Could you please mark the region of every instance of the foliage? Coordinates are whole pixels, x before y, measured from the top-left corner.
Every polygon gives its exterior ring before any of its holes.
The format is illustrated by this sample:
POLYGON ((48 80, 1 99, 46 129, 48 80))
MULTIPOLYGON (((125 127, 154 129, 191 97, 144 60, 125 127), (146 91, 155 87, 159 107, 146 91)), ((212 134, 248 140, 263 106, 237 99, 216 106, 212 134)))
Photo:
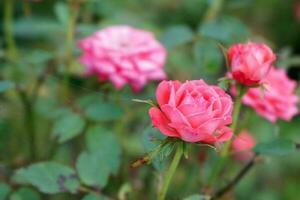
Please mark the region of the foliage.
MULTIPOLYGON (((117 24, 126 24, 151 31, 166 48, 169 53, 165 69, 170 80, 203 79, 209 83, 217 85, 219 77, 223 76, 227 69, 223 51, 233 44, 250 40, 263 41, 271 45, 278 53, 278 66, 286 69, 294 80, 299 81, 300 25, 293 16, 295 1, 203 0, 76 0, 30 1, 2 0, 0 4, 0 72, 0 174, 0 200, 60 200, 155 199, 161 184, 162 175, 169 165, 177 144, 162 135, 158 130, 153 128, 147 113, 149 106, 158 106, 154 103, 156 82, 151 82, 139 93, 132 92, 127 86, 121 90, 115 90, 109 82, 99 82, 98 77, 88 77, 83 73, 84 68, 77 59, 81 53, 77 46, 77 41, 104 27, 117 24), (139 168, 130 168, 135 159, 149 165, 139 168)), ((251 171, 226 199, 259 199, 268 200, 295 199, 299 194, 299 154, 297 145, 300 141, 299 128, 299 115, 289 122, 270 123, 259 117, 249 107, 242 107, 243 112, 239 119, 239 129, 248 128, 258 141, 254 151, 264 162, 257 162, 258 167, 251 171)), ((206 200, 213 191, 222 188, 244 165, 231 159, 229 170, 218 175, 214 185, 210 183, 209 177, 213 172, 213 166, 218 162, 221 145, 213 149, 204 145, 195 144, 184 146, 187 159, 183 159, 169 189, 168 199, 206 200)), ((231 81, 225 78, 219 80, 219 85, 226 90, 230 89, 231 81)))

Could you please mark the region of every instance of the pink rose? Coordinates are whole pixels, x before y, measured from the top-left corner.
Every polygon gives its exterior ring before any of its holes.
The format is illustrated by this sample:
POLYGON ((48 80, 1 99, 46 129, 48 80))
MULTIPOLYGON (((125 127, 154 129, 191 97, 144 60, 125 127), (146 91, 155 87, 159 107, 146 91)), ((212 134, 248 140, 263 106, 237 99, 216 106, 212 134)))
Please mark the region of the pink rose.
POLYGON ((220 88, 216 86, 207 85, 203 80, 195 80, 182 83, 178 81, 162 81, 159 85, 156 91, 156 96, 159 107, 153 107, 149 110, 149 114, 155 128, 156 126, 164 135, 181 139, 188 142, 199 142, 208 143, 221 142, 229 140, 233 134, 230 128, 226 127, 232 122, 232 98, 220 88))
POLYGON ((294 94, 296 87, 296 82, 288 78, 286 72, 282 69, 276 69, 272 67, 266 78, 265 82, 266 82, 265 86, 266 88, 264 92, 264 96, 261 96, 261 90, 258 88, 253 88, 249 90, 243 98, 243 103, 254 108, 256 112, 260 115, 264 117, 272 122, 276 122, 278 118, 285 120, 289 120, 295 115, 299 112, 297 105, 299 98, 298 96, 294 94))
POLYGON ((122 25, 120 26, 112 26, 99 31, 88 37, 78 42, 78 46, 82 49, 83 53, 80 59, 81 63, 86 66, 86 73, 89 75, 97 75, 101 81, 110 80, 118 90, 128 83, 135 91, 139 90, 150 80, 162 80, 166 78, 166 74, 163 70, 166 58, 166 49, 157 41, 152 33, 134 28, 126 25, 122 25))
POLYGON ((238 44, 234 45, 229 49, 228 54, 229 64, 231 69, 229 75, 230 77, 238 82, 247 86, 251 86, 255 85, 260 84, 267 74, 270 68, 273 61, 277 58, 270 48, 264 44, 251 42, 249 42, 245 44, 238 44))
POLYGON ((251 149, 255 146, 256 142, 254 138, 248 131, 244 130, 242 132, 237 135, 234 139, 231 144, 231 148, 236 158, 236 159, 245 161, 250 159, 254 154, 253 150, 251 149))
POLYGON ((295 6, 295 14, 296 20, 300 22, 300 2, 298 2, 295 6))

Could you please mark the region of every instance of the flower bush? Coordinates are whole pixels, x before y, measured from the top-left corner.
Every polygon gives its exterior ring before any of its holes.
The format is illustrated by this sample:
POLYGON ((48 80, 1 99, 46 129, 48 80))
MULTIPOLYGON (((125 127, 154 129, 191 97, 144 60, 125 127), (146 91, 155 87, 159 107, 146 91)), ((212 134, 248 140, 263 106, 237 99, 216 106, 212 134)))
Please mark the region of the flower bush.
POLYGON ((3 0, 0 4, 1 9, 0 72, 0 200, 100 200, 159 199, 208 200, 259 199, 270 200, 293 199, 298 197, 299 148, 299 43, 298 36, 300 32, 296 10, 298 2, 274 1, 249 2, 244 0, 236 1, 169 0, 159 1, 119 0, 101 1, 69 0, 65 1, 27 1, 3 0))

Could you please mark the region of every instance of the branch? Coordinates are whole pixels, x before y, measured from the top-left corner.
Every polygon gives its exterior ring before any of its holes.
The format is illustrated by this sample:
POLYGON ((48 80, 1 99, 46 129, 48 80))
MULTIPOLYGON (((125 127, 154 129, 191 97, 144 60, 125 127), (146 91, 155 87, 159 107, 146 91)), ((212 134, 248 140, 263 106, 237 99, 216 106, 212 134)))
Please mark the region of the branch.
POLYGON ((239 172, 228 184, 219 190, 212 196, 211 200, 215 200, 221 197, 227 193, 229 191, 236 185, 237 185, 242 178, 247 174, 254 165, 257 159, 258 155, 257 153, 256 155, 252 157, 252 158, 239 172))

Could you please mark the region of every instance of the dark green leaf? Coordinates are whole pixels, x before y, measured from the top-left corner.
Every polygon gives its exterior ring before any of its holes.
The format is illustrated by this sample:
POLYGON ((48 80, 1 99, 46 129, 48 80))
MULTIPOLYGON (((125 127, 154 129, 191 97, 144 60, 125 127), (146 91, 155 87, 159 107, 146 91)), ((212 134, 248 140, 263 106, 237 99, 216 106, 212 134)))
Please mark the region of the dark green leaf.
POLYGON ((52 162, 43 162, 34 164, 24 168, 17 170, 13 178, 15 182, 22 184, 29 184, 34 186, 40 190, 40 191, 45 193, 52 194, 64 192, 76 193, 78 191, 80 184, 77 178, 74 170, 68 167, 58 163, 52 162))
POLYGON ((235 18, 231 17, 224 17, 224 16, 220 18, 213 21, 209 21, 201 25, 198 30, 201 35, 202 36, 211 38, 217 40, 226 44, 227 45, 234 43, 240 42, 244 42, 248 37, 248 30, 247 28, 242 22, 235 18))
MULTIPOLYGON (((161 142, 166 138, 163 134, 161 134, 159 130, 154 128, 151 126, 150 126, 146 128, 142 135, 142 142, 146 152, 150 152, 156 149, 161 142)), ((152 162, 155 169, 161 171, 165 169, 166 165, 167 164, 163 161, 162 156, 158 155, 160 156, 156 156, 152 162)), ((166 152, 168 152, 167 150, 166 152)))
POLYGON ((202 40, 196 43, 195 43, 193 51, 194 56, 195 60, 197 66, 206 71, 210 73, 215 73, 219 71, 222 66, 222 60, 223 60, 221 52, 216 43, 209 40, 202 40))
POLYGON ((194 35, 192 31, 188 26, 184 25, 175 25, 177 26, 172 26, 166 29, 161 38, 162 43, 168 48, 173 48, 180 45, 184 44, 192 40, 194 35))
POLYGON ((86 117, 90 119, 90 120, 99 121, 108 121, 117 119, 121 117, 123 113, 122 112, 120 108, 113 104, 108 102, 103 102, 99 101, 92 104, 88 105, 85 111, 86 117))
POLYGON ((80 134, 83 130, 85 125, 85 122, 80 115, 73 113, 68 113, 64 115, 63 115, 55 122, 53 132, 54 136, 58 137, 58 141, 61 143, 71 139, 76 136, 80 134))
POLYGON ((271 142, 261 143, 255 146, 254 151, 258 153, 263 155, 278 156, 282 156, 291 154, 296 152, 296 147, 294 142, 287 140, 278 140, 280 139, 272 141, 271 142))
POLYGON ((11 189, 6 183, 1 182, 0 185, 0 200, 5 200, 8 194, 10 193, 11 189))
POLYGON ((39 194, 35 191, 33 189, 24 187, 19 189, 10 196, 10 200, 39 200, 40 198, 39 199, 39 194))
POLYGON ((15 85, 12 81, 4 80, 2 81, 0 81, 0 92, 4 92, 8 90, 12 89, 16 86, 15 85))

